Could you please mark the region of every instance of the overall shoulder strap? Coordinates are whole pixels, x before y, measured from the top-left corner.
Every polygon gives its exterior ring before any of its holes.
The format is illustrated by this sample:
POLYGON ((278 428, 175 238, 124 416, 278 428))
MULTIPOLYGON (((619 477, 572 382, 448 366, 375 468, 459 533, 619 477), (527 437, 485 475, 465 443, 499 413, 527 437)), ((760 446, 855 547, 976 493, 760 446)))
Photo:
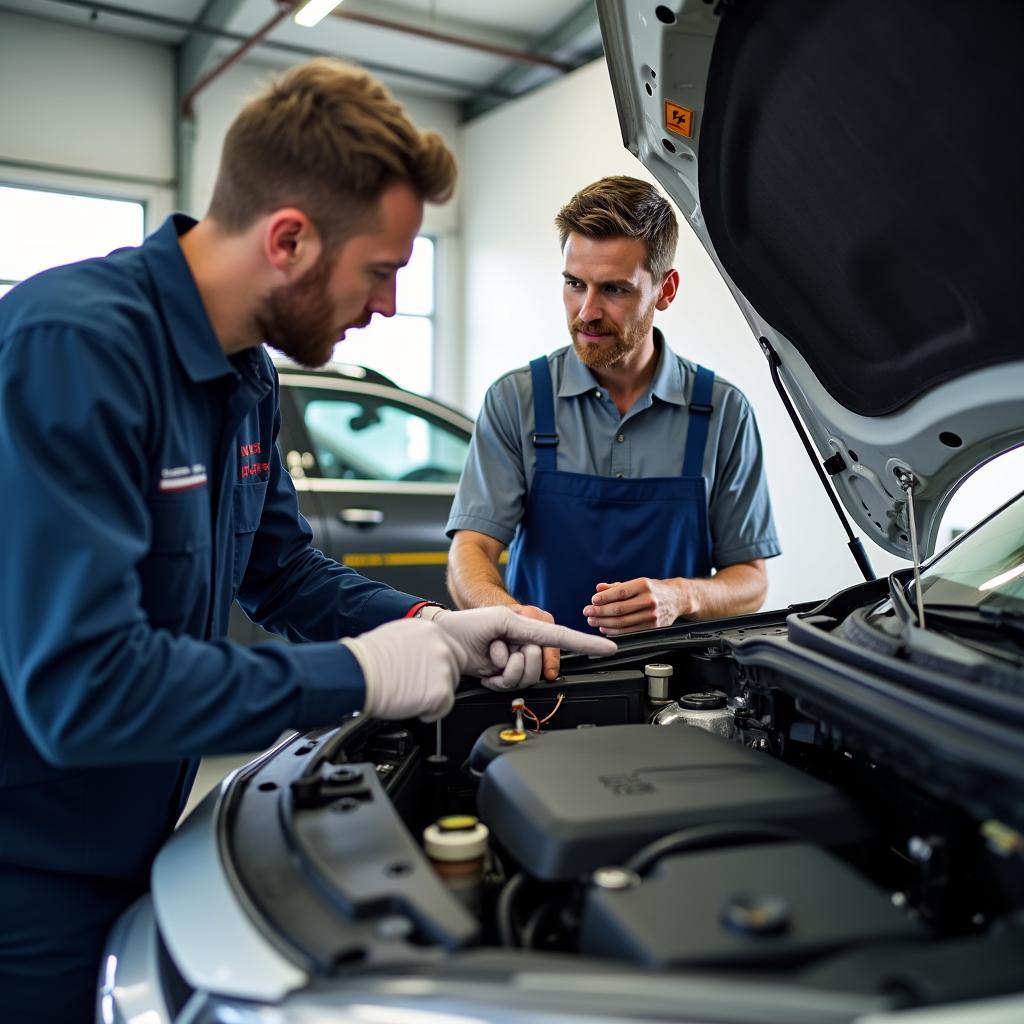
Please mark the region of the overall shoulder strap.
POLYGON ((546 355, 530 361, 533 390, 533 399, 535 430, 531 439, 535 448, 536 468, 540 471, 555 471, 557 467, 557 447, 559 439, 555 427, 555 419, 552 384, 548 360, 546 355))
POLYGON ((701 476, 706 444, 709 431, 709 422, 713 407, 711 403, 713 385, 715 376, 714 372, 702 366, 698 366, 690 403, 688 407, 689 418, 682 474, 685 478, 701 476))

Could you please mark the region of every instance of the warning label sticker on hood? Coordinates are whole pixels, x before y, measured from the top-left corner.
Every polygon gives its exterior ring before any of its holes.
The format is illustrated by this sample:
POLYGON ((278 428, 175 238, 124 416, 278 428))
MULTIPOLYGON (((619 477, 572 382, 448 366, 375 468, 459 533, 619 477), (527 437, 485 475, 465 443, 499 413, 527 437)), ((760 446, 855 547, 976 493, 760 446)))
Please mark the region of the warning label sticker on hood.
POLYGON ((692 138, 694 113, 691 109, 683 107, 670 101, 665 101, 665 125, 666 129, 687 138, 692 138))

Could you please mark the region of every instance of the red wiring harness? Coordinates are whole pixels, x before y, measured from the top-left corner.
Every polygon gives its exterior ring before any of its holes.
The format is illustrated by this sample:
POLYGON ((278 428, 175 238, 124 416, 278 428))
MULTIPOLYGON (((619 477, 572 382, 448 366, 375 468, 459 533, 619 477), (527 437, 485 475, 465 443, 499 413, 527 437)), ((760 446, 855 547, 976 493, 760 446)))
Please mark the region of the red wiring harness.
POLYGON ((550 713, 542 719, 524 704, 522 708, 522 713, 534 721, 535 725, 534 732, 540 734, 542 726, 553 718, 561 706, 565 698, 564 693, 559 692, 554 706, 550 713))

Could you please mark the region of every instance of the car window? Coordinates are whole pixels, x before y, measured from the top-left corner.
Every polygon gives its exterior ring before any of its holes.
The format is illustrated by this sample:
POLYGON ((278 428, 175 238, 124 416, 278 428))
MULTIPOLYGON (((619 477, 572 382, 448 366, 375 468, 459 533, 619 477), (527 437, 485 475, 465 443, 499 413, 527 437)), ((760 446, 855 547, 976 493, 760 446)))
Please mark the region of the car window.
POLYGON ((922 574, 922 594, 926 606, 930 603, 952 603, 1024 612, 1024 493, 935 560, 922 574))
POLYGON ((468 448, 469 436, 459 428, 398 401, 374 396, 327 392, 323 389, 297 388, 293 392, 310 438, 320 475, 327 478, 454 483, 458 481, 468 448))

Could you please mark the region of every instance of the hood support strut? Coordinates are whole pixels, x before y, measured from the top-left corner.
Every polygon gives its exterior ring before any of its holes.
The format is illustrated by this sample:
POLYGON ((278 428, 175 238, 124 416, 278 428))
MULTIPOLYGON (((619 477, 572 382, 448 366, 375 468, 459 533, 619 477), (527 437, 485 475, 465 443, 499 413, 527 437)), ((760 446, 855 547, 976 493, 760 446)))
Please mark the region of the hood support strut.
POLYGON ((876 577, 867 552, 860 538, 856 536, 833 488, 828 479, 784 386, 779 371, 781 360, 767 338, 759 337, 759 343, 767 359, 773 383, 828 497, 848 537, 848 546, 858 566, 866 581, 873 581, 876 577))
POLYGON ((914 504, 914 488, 917 482, 911 470, 897 469, 896 474, 901 487, 907 495, 907 505, 909 520, 909 532, 911 538, 917 611, 918 615, 918 624, 922 631, 925 627, 925 619, 923 601, 921 589, 920 564, 920 559, 918 551, 914 504))

